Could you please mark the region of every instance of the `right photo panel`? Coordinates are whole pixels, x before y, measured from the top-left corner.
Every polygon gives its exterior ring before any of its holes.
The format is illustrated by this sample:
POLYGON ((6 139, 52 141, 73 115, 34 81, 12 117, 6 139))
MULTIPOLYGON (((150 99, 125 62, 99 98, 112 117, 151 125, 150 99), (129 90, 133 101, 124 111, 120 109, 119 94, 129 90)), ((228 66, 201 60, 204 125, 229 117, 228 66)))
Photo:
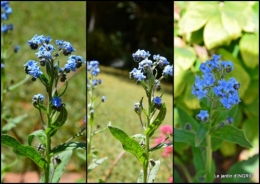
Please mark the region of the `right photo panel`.
POLYGON ((259 183, 259 1, 244 2, 218 1, 212 2, 192 1, 174 1, 174 120, 174 172, 173 183, 259 183))

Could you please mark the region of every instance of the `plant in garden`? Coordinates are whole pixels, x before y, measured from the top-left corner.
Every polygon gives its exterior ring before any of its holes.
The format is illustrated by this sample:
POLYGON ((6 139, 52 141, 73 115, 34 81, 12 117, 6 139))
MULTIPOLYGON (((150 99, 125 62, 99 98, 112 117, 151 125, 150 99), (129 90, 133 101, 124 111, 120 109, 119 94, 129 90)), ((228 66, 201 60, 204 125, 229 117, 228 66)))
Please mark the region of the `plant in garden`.
POLYGON ((113 137, 121 142, 124 150, 131 153, 138 159, 142 166, 137 182, 141 182, 145 183, 150 182, 154 182, 157 173, 159 169, 160 164, 160 160, 155 161, 149 156, 152 152, 161 148, 173 146, 171 142, 165 142, 172 134, 171 132, 164 140, 153 147, 150 147, 150 139, 159 127, 163 121, 165 117, 166 113, 166 106, 162 99, 163 93, 159 96, 155 96, 155 93, 161 90, 161 86, 160 83, 162 79, 173 75, 172 71, 173 67, 168 64, 170 64, 165 57, 158 55, 153 55, 154 62, 153 62, 147 58, 150 56, 149 52, 140 49, 132 55, 135 62, 139 63, 138 69, 134 68, 129 74, 130 79, 135 80, 137 84, 141 84, 145 91, 148 105, 147 109, 144 108, 143 97, 140 100, 140 101, 134 104, 134 110, 139 118, 141 127, 142 127, 143 131, 141 134, 137 134, 131 137, 127 135, 124 131, 118 128, 110 125, 108 127, 113 137), (162 76, 157 80, 158 71, 156 67, 163 69, 162 76), (135 138, 140 139, 138 143, 135 138), (144 115, 145 119, 142 119, 144 115))
MULTIPOLYGON (((195 78, 195 82, 192 86, 192 94, 197 97, 200 102, 201 111, 195 116, 199 123, 187 114, 180 108, 178 108, 180 119, 181 128, 175 128, 174 133, 174 141, 179 142, 184 142, 189 143, 192 147, 192 151, 194 155, 194 163, 196 171, 196 175, 193 181, 196 182, 214 182, 215 166, 214 161, 212 158, 212 151, 218 149, 224 140, 233 143, 235 143, 248 148, 253 147, 247 139, 243 130, 236 128, 233 124, 234 118, 237 112, 238 104, 240 100, 238 91, 240 87, 240 83, 234 78, 227 78, 228 74, 232 72, 235 68, 231 61, 220 61, 221 55, 213 55, 212 59, 205 62, 200 65, 200 69, 203 73, 202 77, 196 76, 195 78)), ((185 172, 188 180, 192 183, 191 178, 187 172, 185 172)))
POLYGON ((94 150, 94 148, 92 144, 92 137, 106 130, 108 128, 106 127, 104 128, 99 130, 97 125, 97 130, 93 130, 95 123, 95 117, 97 113, 96 110, 100 104, 105 102, 106 101, 106 97, 105 96, 99 97, 94 95, 94 92, 96 88, 100 85, 101 85, 102 81, 101 79, 97 79, 98 74, 100 73, 99 62, 97 61, 89 61, 91 62, 87 62, 87 72, 89 76, 88 75, 87 83, 88 97, 89 95, 88 101, 89 99, 88 108, 88 123, 87 121, 88 129, 88 135, 87 142, 88 146, 87 150, 88 164, 88 169, 87 174, 102 163, 108 158, 106 157, 98 159, 97 160, 98 151, 94 150), (96 106, 95 104, 96 100, 98 100, 98 104, 96 106))
POLYGON ((41 36, 35 35, 32 39, 28 41, 28 45, 34 50, 38 49, 36 55, 40 61, 29 60, 24 66, 25 73, 30 76, 32 81, 40 81, 47 90, 42 92, 43 93, 47 92, 47 99, 42 93, 35 94, 32 98, 32 104, 38 111, 40 116, 42 128, 28 135, 28 145, 23 145, 13 137, 6 134, 1 134, 1 144, 12 147, 15 153, 20 156, 26 156, 33 160, 44 171, 41 176, 40 182, 50 183, 53 182, 58 182, 65 168, 69 161, 74 149, 86 149, 86 143, 82 142, 71 142, 74 138, 85 135, 84 130, 86 129, 86 125, 79 130, 73 137, 71 137, 65 142, 58 145, 53 148, 51 143, 56 133, 66 122, 68 115, 66 108, 65 102, 63 102, 61 97, 64 95, 68 88, 68 82, 66 78, 67 73, 74 72, 85 63, 84 59, 80 56, 74 55, 69 55, 76 50, 69 42, 61 40, 55 40, 59 48, 58 53, 53 51, 57 49, 50 43, 52 39, 50 36, 46 37, 42 35, 41 36), (67 63, 62 67, 57 60, 61 54, 68 56, 67 63), (40 142, 38 146, 35 148, 31 146, 34 136, 38 138, 40 142), (58 82, 65 83, 65 88, 61 91, 58 90, 58 82), (45 67, 45 71, 41 70, 45 67))

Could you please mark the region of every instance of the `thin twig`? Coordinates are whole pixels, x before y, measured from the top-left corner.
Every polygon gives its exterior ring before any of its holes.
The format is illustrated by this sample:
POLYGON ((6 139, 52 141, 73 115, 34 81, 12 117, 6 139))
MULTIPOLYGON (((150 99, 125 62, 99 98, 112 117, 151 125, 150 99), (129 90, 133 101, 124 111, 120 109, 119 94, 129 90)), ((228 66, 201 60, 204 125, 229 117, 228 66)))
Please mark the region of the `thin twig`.
POLYGON ((121 158, 125 153, 124 149, 117 157, 114 161, 112 165, 109 170, 108 170, 106 175, 103 181, 106 182, 108 178, 109 178, 111 174, 113 169, 121 158))

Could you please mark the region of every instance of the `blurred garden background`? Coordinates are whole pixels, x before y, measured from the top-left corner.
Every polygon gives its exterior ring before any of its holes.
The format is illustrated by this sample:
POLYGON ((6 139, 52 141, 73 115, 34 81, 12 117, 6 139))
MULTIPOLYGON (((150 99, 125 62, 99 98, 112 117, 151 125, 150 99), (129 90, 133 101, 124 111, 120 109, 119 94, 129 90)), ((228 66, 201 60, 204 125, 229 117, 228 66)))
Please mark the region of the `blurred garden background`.
MULTIPOLYGON (((14 45, 20 45, 20 50, 13 57, 5 62, 5 70, 7 77, 6 79, 9 86, 22 80, 26 76, 23 65, 29 60, 37 60, 36 51, 32 50, 27 43, 35 34, 49 36, 52 38, 51 44, 57 48, 55 42, 57 40, 64 40, 70 42, 76 50, 75 55, 81 55, 86 61, 86 2, 58 1, 60 2, 46 1, 11 1, 10 6, 13 11, 9 18, 8 23, 14 25, 13 31, 7 36, 10 47, 7 54, 10 56, 13 51, 14 45)), ((1 116, 1 132, 6 133, 13 136, 23 144, 27 144, 27 135, 41 128, 39 112, 32 106, 32 98, 35 94, 42 93, 46 98, 47 94, 45 89, 38 79, 33 83, 30 78, 25 84, 14 90, 7 93, 4 100, 4 105, 1 116), (24 115, 23 120, 12 129, 7 131, 3 128, 7 123, 7 121, 16 123, 13 118, 24 115)), ((83 119, 86 114, 86 68, 85 64, 77 73, 72 72, 68 75, 69 83, 68 88, 62 100, 66 105, 68 112, 68 119, 65 124, 55 135, 52 140, 52 147, 64 142, 77 133, 84 125, 83 119)), ((17 157, 10 147, 1 146, 1 166, 2 172, 1 177, 5 176, 7 167, 12 166, 9 171, 17 173, 24 173, 28 171, 37 171, 41 174, 39 168, 34 162, 27 158, 17 157)), ((66 168, 65 173, 78 173, 77 180, 79 182, 86 182, 86 151, 80 151, 74 151, 70 161, 66 168)), ((66 57, 62 56, 58 58, 62 66, 67 62, 66 57)), ((86 142, 86 136, 82 136, 74 140, 82 142, 86 142)), ((35 138, 33 146, 37 147, 38 143, 35 138)), ((59 86, 63 89, 65 87, 59 86)), ((70 182, 76 182, 75 180, 70 182)))
MULTIPOLYGON (((135 82, 129 79, 129 72, 138 67, 138 63, 133 61, 132 56, 139 48, 151 53, 150 59, 151 61, 154 54, 166 57, 171 64, 173 63, 173 26, 172 28, 173 17, 172 12, 173 6, 173 2, 150 2, 146 1, 138 2, 134 1, 120 2, 96 2, 92 1, 88 2, 87 17, 87 35, 88 43, 87 45, 88 61, 95 60, 99 61, 101 71, 97 78, 102 79, 102 83, 95 91, 99 97, 106 96, 107 100, 99 106, 95 113, 97 113, 95 120, 99 129, 106 128, 109 122, 125 131, 130 136, 139 133, 143 131, 140 125, 139 119, 133 109, 134 103, 139 102, 141 98, 146 96, 144 91, 141 85, 136 85, 135 82)), ((104 132, 93 137, 93 144, 99 153, 98 158, 109 157, 102 164, 89 173, 88 178, 88 182, 98 182, 99 178, 111 183, 113 182, 118 183, 136 182, 142 166, 133 155, 129 153, 125 153, 113 169, 111 174, 108 174, 114 161, 123 150, 121 143, 113 138, 108 129, 104 132)), ((173 174, 172 165, 172 156, 162 157, 163 150, 159 150, 152 153, 151 157, 155 160, 161 159, 161 164, 155 182, 166 183, 173 174)), ((164 90, 163 101, 167 106, 167 113, 163 125, 172 125, 173 119, 173 96, 172 85, 173 79, 163 80, 162 89, 164 90)), ((160 134, 159 130, 154 136, 152 141, 156 139, 160 134)), ((143 105, 147 107, 146 99, 143 105)))
MULTIPOLYGON (((198 113, 200 108, 199 103, 196 97, 191 94, 192 86, 195 81, 195 75, 202 75, 199 71, 199 67, 201 63, 212 58, 213 54, 221 55, 223 60, 231 60, 234 64, 234 71, 229 74, 225 77, 234 77, 241 85, 239 89, 239 94, 241 101, 238 105, 238 111, 233 125, 243 130, 246 136, 254 148, 249 149, 224 141, 213 154, 216 167, 216 174, 249 173, 254 174, 252 178, 241 178, 237 179, 231 178, 222 180, 222 182, 227 182, 231 183, 236 182, 259 182, 259 2, 255 1, 245 2, 218 1, 212 2, 189 2, 179 1, 174 3, 174 127, 180 127, 179 111, 176 108, 180 108, 193 117, 198 113)), ((197 161, 193 159, 191 148, 187 143, 174 142, 174 182, 187 182, 187 171, 193 178, 195 175, 195 169, 192 165, 197 161)), ((221 179, 215 179, 215 182, 221 182, 221 179)))

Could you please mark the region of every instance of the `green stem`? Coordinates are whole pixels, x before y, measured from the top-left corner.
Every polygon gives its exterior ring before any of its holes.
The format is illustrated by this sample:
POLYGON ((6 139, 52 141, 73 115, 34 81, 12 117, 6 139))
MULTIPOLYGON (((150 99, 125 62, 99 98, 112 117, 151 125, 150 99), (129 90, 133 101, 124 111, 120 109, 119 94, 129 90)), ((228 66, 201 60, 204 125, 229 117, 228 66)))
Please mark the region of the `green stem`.
MULTIPOLYGON (((209 131, 206 135, 206 140, 207 144, 206 151, 206 166, 205 166, 207 177, 211 172, 211 168, 212 154, 211 141, 211 137, 209 133, 209 131)), ((212 117, 214 111, 213 108, 215 104, 215 102, 213 99, 211 106, 209 120, 210 118, 209 124, 210 122, 210 126, 209 130, 211 129, 212 117)))
POLYGON ((31 76, 27 75, 26 76, 24 79, 17 83, 11 86, 6 89, 3 90, 3 93, 7 93, 9 91, 13 90, 18 87, 22 85, 26 82, 27 82, 30 77, 31 76))

